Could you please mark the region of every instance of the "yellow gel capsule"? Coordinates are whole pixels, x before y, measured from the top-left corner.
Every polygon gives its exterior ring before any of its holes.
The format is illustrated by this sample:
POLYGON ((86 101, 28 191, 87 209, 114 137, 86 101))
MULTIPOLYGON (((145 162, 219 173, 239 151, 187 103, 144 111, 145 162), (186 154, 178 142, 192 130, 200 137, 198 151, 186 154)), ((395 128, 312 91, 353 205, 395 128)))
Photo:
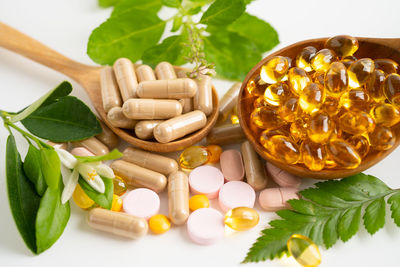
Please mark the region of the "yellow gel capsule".
POLYGON ((267 88, 264 93, 264 99, 266 103, 272 106, 277 106, 281 105, 284 100, 290 95, 290 91, 288 86, 284 83, 280 82, 278 82, 267 87, 267 88))
POLYGON ((397 73, 399 69, 399 64, 394 61, 390 59, 385 58, 383 59, 376 59, 374 60, 375 64, 375 69, 381 70, 386 74, 397 73))
POLYGON ((368 154, 370 146, 368 139, 364 136, 360 135, 355 135, 357 136, 353 136, 347 140, 355 149, 357 151, 361 158, 363 158, 368 154))
POLYGON ((298 263, 305 267, 316 267, 320 265, 321 261, 321 255, 317 245, 313 241, 307 237, 299 234, 293 234, 289 239, 287 243, 288 252, 298 263))
POLYGON ((329 153, 327 153, 325 162, 325 166, 323 166, 327 169, 331 169, 337 167, 337 163, 333 160, 329 153))
POLYGON ((256 210, 253 209, 248 207, 237 207, 232 209, 227 212, 224 219, 224 223, 229 227, 236 231, 245 231, 250 229, 254 227, 258 224, 259 220, 259 215, 256 210))
POLYGON ((93 206, 95 203, 83 190, 79 184, 78 184, 75 189, 73 193, 72 197, 74 201, 77 206, 83 209, 87 209, 93 206))
POLYGON ((357 88, 362 87, 362 86, 367 84, 372 78, 374 73, 375 67, 374 61, 372 59, 368 58, 364 58, 354 62, 348 69, 349 83, 349 87, 352 88, 357 88))
POLYGON ((338 121, 339 127, 344 131, 351 134, 357 135, 371 132, 374 130, 375 126, 375 122, 373 118, 369 115, 366 113, 362 111, 349 111, 340 116, 340 117, 338 121))
POLYGON ((385 126, 390 127, 396 124, 400 121, 400 112, 397 108, 390 104, 384 103, 383 104, 379 104, 373 107, 370 112, 371 116, 375 119, 376 124, 379 124, 385 126))
POLYGON ((390 129, 390 128, 383 126, 377 126, 373 132, 369 133, 368 137, 371 145, 373 149, 380 150, 387 150, 391 148, 392 148, 395 143, 396 138, 394 134, 390 129))
POLYGON ((301 145, 300 150, 302 157, 302 161, 306 167, 312 171, 318 171, 322 170, 325 166, 326 156, 326 150, 325 145, 312 142, 306 140, 304 141, 303 141, 301 145))
POLYGON ((284 121, 278 115, 276 110, 271 109, 268 107, 262 107, 256 109, 251 113, 250 118, 251 116, 251 121, 258 127, 262 129, 275 129, 281 127, 284 123, 284 121))
POLYGON ((373 76, 371 80, 367 85, 367 90, 370 96, 374 101, 378 103, 382 103, 385 101, 385 97, 383 93, 383 89, 382 86, 385 79, 385 73, 381 70, 379 70, 375 69, 373 76))
POLYGON ((189 209, 192 211, 194 211, 201 208, 209 208, 210 206, 209 200, 207 196, 203 195, 193 195, 189 200, 189 209))
POLYGON ((318 51, 313 58, 312 57, 311 63, 313 70, 317 71, 318 72, 326 72, 329 68, 330 64, 335 61, 336 61, 336 56, 334 52, 332 50, 328 49, 323 49, 319 51, 318 51))
POLYGON ((113 211, 120 212, 122 209, 123 202, 122 198, 115 194, 114 193, 113 197, 111 210, 113 211))
POLYGON ((348 87, 348 79, 347 70, 345 66, 341 63, 339 62, 333 62, 327 71, 325 75, 324 80, 325 87, 327 91, 327 94, 336 97, 338 97, 346 91, 347 91, 348 87))
POLYGON ((321 107, 325 100, 326 95, 324 87, 320 84, 315 83, 311 83, 305 87, 302 93, 299 98, 299 104, 301 108, 305 113, 309 113, 309 114, 316 111, 321 107))
POLYGON ((344 168, 351 169, 355 168, 359 166, 361 162, 361 158, 360 156, 353 146, 344 140, 342 139, 333 139, 328 143, 327 147, 327 151, 333 161, 337 163, 340 166, 344 168))
POLYGON ((298 67, 294 67, 289 70, 288 75, 288 82, 291 90, 293 94, 298 95, 300 95, 303 90, 310 82, 311 81, 306 72, 304 69, 298 67))
POLYGON ((264 96, 261 96, 259 97, 255 100, 253 104, 254 108, 258 108, 262 107, 267 106, 267 104, 264 98, 264 96))
POLYGON ((311 60, 315 55, 317 51, 316 47, 308 46, 304 48, 303 49, 297 56, 296 59, 296 66, 300 68, 306 70, 304 71, 309 72, 313 70, 311 64, 311 60))
POLYGON ((320 84, 323 86, 324 86, 324 82, 325 74, 324 72, 314 72, 311 76, 312 82, 320 84))
POLYGON ((349 110, 359 110, 366 111, 369 109, 370 101, 370 97, 368 93, 361 88, 359 88, 348 91, 341 96, 339 105, 349 110))
POLYGON ((219 161, 220 160, 220 156, 222 152, 223 151, 221 147, 217 145, 209 145, 206 147, 210 154, 211 154, 208 162, 211 163, 215 163, 219 161))
POLYGON ((306 138, 308 125, 302 118, 298 118, 293 122, 291 123, 290 128, 290 134, 294 141, 295 140, 297 142, 306 138))
POLYGON ((192 146, 187 148, 180 154, 179 159, 179 163, 182 169, 193 169, 197 167, 205 164, 209 161, 210 157, 210 153, 206 147, 202 146, 192 146))
POLYGON ((125 181, 120 177, 116 175, 113 180, 114 195, 115 194, 119 196, 123 195, 127 190, 127 185, 125 181))
POLYGON ((322 111, 314 112, 311 116, 308 124, 309 126, 307 130, 307 134, 311 141, 324 144, 328 142, 332 132, 335 128, 335 124, 333 120, 329 118, 329 116, 326 112, 322 111))
POLYGON ((155 234, 162 234, 166 232, 170 229, 171 225, 170 221, 169 220, 165 215, 161 214, 159 214, 152 216, 149 220, 149 227, 151 231, 155 234))
POLYGON ((298 147, 289 137, 282 135, 276 135, 266 138, 262 134, 260 138, 260 142, 266 149, 266 151, 270 156, 283 163, 291 164, 295 164, 299 161, 300 157, 300 152, 298 147))
POLYGON ((247 84, 246 88, 249 94, 253 96, 263 96, 265 90, 267 87, 269 85, 262 81, 260 75, 256 75, 256 76, 250 79, 247 84))
POLYGON ((337 114, 340 110, 339 101, 337 98, 333 97, 327 96, 325 100, 323 105, 321 106, 321 110, 325 111, 329 116, 333 116, 337 114))
POLYGON ((383 90, 383 92, 388 101, 397 107, 400 107, 400 75, 396 74, 389 74, 385 79, 382 86, 383 90))
POLYGON ((288 58, 280 56, 276 56, 272 58, 264 65, 263 65, 260 72, 261 80, 266 83, 271 84, 281 81, 285 76, 290 66, 288 59, 288 58))
POLYGON ((358 49, 359 47, 358 40, 355 38, 351 36, 345 35, 340 35, 329 38, 326 42, 325 47, 330 49, 332 50, 340 57, 352 56, 358 49))
POLYGON ((330 137, 328 138, 330 139, 334 139, 341 138, 343 133, 341 129, 341 128, 338 127, 338 124, 337 126, 335 122, 335 126, 332 132, 330 137))
POLYGON ((292 97, 290 97, 279 107, 278 112, 279 116, 284 120, 287 122, 291 122, 295 121, 296 117, 298 114, 298 98, 292 97))

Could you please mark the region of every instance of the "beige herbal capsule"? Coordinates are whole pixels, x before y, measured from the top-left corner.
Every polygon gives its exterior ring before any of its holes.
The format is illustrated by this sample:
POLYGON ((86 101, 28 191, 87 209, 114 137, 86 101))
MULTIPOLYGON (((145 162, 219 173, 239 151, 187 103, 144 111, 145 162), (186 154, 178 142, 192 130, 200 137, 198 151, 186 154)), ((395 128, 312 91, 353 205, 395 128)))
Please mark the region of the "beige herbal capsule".
POLYGON ((89 138, 84 140, 78 141, 72 143, 74 147, 84 147, 95 155, 97 156, 102 155, 109 153, 109 151, 108 147, 101 142, 96 138, 95 137, 91 137, 89 138))
POLYGON ((129 129, 133 129, 135 126, 137 122, 137 121, 130 119, 125 116, 121 107, 114 107, 108 112, 107 117, 108 121, 115 127, 129 129))
POLYGON ((211 130, 207 137, 207 142, 209 145, 212 144, 224 145, 227 144, 236 143, 241 140, 245 138, 244 134, 240 125, 238 124, 227 124, 229 125, 224 125, 215 127, 211 130))
POLYGON ((158 193, 164 190, 167 184, 167 178, 163 174, 144 168, 132 163, 122 160, 115 160, 110 166, 113 170, 116 175, 124 179, 128 185, 135 187, 145 187, 150 189, 158 193))
POLYGON ((153 133, 156 140, 161 143, 167 143, 171 141, 175 140, 186 135, 202 128, 206 125, 207 119, 205 115, 202 111, 196 110, 176 117, 163 122, 156 126, 153 133))
POLYGON ((117 146, 119 142, 119 137, 106 125, 101 121, 99 120, 101 126, 103 131, 98 136, 97 134, 96 138, 103 143, 110 149, 111 149, 117 146))
POLYGON ((110 67, 105 67, 100 70, 100 83, 103 106, 103 107, 106 113, 112 108, 115 107, 120 107, 122 103, 121 102, 120 92, 119 91, 117 82, 114 73, 113 69, 110 67))
POLYGON ((100 208, 95 208, 90 210, 88 214, 87 221, 88 225, 94 229, 106 232, 120 236, 129 238, 133 239, 137 239, 147 234, 148 230, 148 224, 146 219, 130 215, 125 213, 108 210, 100 208))
POLYGON ((124 114, 127 118, 134 119, 144 120, 159 119, 167 119, 175 117, 182 113, 182 105, 176 100, 164 100, 156 99, 158 100, 150 99, 130 99, 125 102, 122 108, 124 114))
POLYGON ((231 88, 225 93, 220 102, 219 109, 219 121, 222 122, 226 120, 229 114, 237 103, 237 101, 240 89, 242 84, 238 82, 234 84, 233 84, 231 88))
POLYGON ((169 80, 165 80, 147 81, 141 82, 138 86, 137 91, 137 95, 141 98, 150 98, 169 99, 173 99, 188 98, 192 97, 196 94, 198 89, 196 83, 192 79, 186 78, 179 78, 181 79, 169 80))
POLYGON ((158 80, 167 80, 176 79, 177 77, 173 66, 168 62, 161 62, 156 66, 155 71, 156 75, 158 80))
POLYGON ((211 77, 207 75, 199 75, 196 80, 197 85, 198 89, 196 94, 193 99, 194 109, 202 111, 207 116, 211 114, 213 108, 212 91, 212 85, 211 81, 212 81, 211 77))
POLYGON ((183 104, 183 108, 182 112, 183 114, 193 111, 193 98, 184 98, 179 100, 185 104, 183 104))
POLYGON ((249 141, 244 141, 241 146, 241 151, 245 167, 246 179, 247 183, 256 191, 262 190, 262 189, 266 188, 268 182, 264 166, 260 159, 258 155, 252 146, 249 141))
POLYGON ((138 67, 137 66, 136 71, 137 79, 139 83, 145 81, 151 81, 156 80, 156 78, 153 70, 150 66, 146 65, 142 65, 138 67))
POLYGON ((177 171, 170 174, 168 178, 168 198, 169 216, 172 222, 176 225, 181 225, 185 223, 189 215, 189 191, 188 178, 186 174, 180 171, 177 171))
POLYGON ((154 128, 160 123, 164 121, 162 120, 144 120, 138 122, 135 127, 135 133, 137 137, 143 140, 146 140, 151 139, 154 137, 153 132, 154 128))
POLYGON ((128 99, 136 97, 136 91, 138 83, 134 68, 134 66, 130 60, 126 58, 120 58, 114 63, 113 67, 115 75, 119 88, 123 101, 125 101, 128 99))
POLYGON ((133 163, 142 167, 162 174, 167 175, 178 170, 178 164, 175 160, 158 154, 152 153, 131 147, 127 147, 123 152, 123 155, 122 159, 128 162, 133 163))

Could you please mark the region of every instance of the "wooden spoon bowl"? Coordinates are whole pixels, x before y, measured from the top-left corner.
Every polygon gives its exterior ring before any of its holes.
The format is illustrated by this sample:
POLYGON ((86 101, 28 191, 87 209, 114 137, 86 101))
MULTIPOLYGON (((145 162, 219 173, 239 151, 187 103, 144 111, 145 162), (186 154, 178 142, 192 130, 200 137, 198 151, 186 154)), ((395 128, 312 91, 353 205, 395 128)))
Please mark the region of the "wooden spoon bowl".
MULTIPOLYGON (((262 130, 258 128, 250 122, 250 115, 253 110, 253 103, 255 98, 248 93, 246 89, 246 84, 255 74, 260 72, 261 67, 274 56, 286 56, 295 60, 297 54, 306 46, 314 46, 318 50, 323 48, 325 41, 329 38, 318 38, 299 42, 286 47, 269 55, 258 63, 248 74, 242 84, 238 100, 238 114, 241 126, 247 138, 256 150, 263 158, 284 170, 301 177, 324 179, 332 179, 346 177, 362 172, 382 160, 392 152, 400 143, 400 123, 391 128, 396 136, 396 143, 391 149, 384 151, 371 150, 358 167, 353 169, 324 169, 320 171, 312 171, 301 165, 296 165, 286 164, 276 160, 268 155, 265 148, 259 142, 258 138, 262 130)), ((389 58, 400 63, 400 39, 357 38, 359 42, 359 50, 353 55, 359 58, 369 58, 373 59, 382 58, 389 58)))
MULTIPOLYGON (((201 129, 189 135, 169 143, 163 144, 156 142, 155 140, 151 141, 142 140, 135 137, 133 130, 129 130, 113 127, 109 122, 103 107, 100 89, 100 69, 103 67, 85 65, 70 59, 49 48, 37 41, 5 24, 0 22, 0 46, 30 59, 62 73, 68 76, 80 84, 84 89, 88 95, 94 107, 99 114, 101 118, 111 130, 124 140, 132 145, 146 150, 158 152, 168 152, 181 150, 198 142, 206 136, 212 128, 216 122, 218 117, 218 96, 214 87, 212 88, 213 98, 213 108, 212 112, 207 118, 207 124, 201 129)), ((183 70, 183 68, 175 66, 175 71, 183 70)))

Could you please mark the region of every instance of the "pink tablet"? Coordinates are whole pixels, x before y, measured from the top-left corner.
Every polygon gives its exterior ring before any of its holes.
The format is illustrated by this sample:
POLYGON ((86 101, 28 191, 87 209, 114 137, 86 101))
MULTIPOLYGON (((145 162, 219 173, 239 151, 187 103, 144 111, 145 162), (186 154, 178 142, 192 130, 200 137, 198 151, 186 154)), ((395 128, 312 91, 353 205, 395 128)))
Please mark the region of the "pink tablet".
POLYGON ((282 170, 274 165, 268 162, 266 162, 266 166, 269 177, 275 181, 279 186, 284 187, 299 187, 301 183, 301 178, 282 170))
POLYGON ((232 181, 223 185, 219 193, 219 204, 222 211, 226 212, 233 208, 238 207, 246 207, 253 208, 254 206, 256 195, 254 189, 248 184, 244 182, 238 181, 232 181))
POLYGON ((196 168, 190 173, 189 178, 189 183, 192 194, 202 194, 206 195, 210 199, 217 198, 219 190, 220 190, 224 183, 224 176, 221 171, 217 168, 212 166, 207 165, 205 166, 201 166, 196 168))
POLYGON ((95 156, 94 154, 87 149, 83 147, 75 147, 77 148, 73 148, 70 153, 73 155, 78 156, 83 156, 81 157, 86 156, 84 157, 89 156, 95 156))
POLYGON ((215 243, 223 238, 224 234, 225 227, 224 222, 224 216, 218 211, 214 209, 210 208, 201 208, 193 212, 189 217, 187 223, 187 231, 190 238, 196 243, 203 245, 210 245, 215 243))
POLYGON ((159 213, 160 205, 160 199, 158 195, 153 191, 149 189, 145 188, 138 188, 127 193, 123 199, 123 210, 127 213, 135 216, 140 217, 147 219, 159 213))
POLYGON ((220 164, 222 172, 227 182, 228 181, 238 181, 243 180, 245 172, 241 152, 237 150, 231 149, 229 150, 225 150, 220 156, 220 164))

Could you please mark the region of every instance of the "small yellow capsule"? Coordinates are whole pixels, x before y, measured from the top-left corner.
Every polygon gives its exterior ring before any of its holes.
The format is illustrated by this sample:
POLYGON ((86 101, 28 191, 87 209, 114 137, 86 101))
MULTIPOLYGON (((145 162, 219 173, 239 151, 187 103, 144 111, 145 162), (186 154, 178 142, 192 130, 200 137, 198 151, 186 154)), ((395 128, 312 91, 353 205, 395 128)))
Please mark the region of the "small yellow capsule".
POLYGON ((390 128, 383 126, 377 126, 373 132, 369 133, 368 137, 371 145, 373 149, 380 150, 387 150, 391 148, 392 148, 395 143, 396 138, 394 134, 391 130, 390 128))
POLYGON ((316 111, 321 107, 325 100, 326 95, 324 87, 322 85, 315 83, 311 83, 305 87, 299 99, 299 104, 302 109, 305 113, 309 113, 309 114, 316 111))
POLYGON ((113 197, 111 210, 113 211, 120 212, 122 209, 123 202, 122 198, 115 194, 114 193, 113 197))
POLYGON ((349 111, 340 116, 340 117, 338 121, 339 127, 344 131, 351 134, 357 135, 371 132, 374 130, 375 126, 375 122, 373 118, 369 115, 366 113, 362 111, 349 111))
POLYGON ((321 106, 321 110, 325 111, 330 116, 335 116, 340 110, 339 101, 337 98, 333 97, 327 96, 325 100, 323 105, 321 106))
POLYGON ((249 94, 253 96, 263 96, 264 94, 265 89, 267 88, 268 84, 264 83, 261 79, 260 75, 256 75, 256 76, 250 79, 247 84, 246 88, 249 94))
POLYGON ((220 156, 222 152, 223 151, 221 147, 217 145, 209 145, 205 148, 211 153, 208 163, 215 163, 219 161, 220 160, 220 156))
POLYGON ((359 47, 358 40, 355 38, 351 36, 345 35, 339 35, 328 39, 325 44, 325 47, 328 48, 332 50, 340 57, 352 56, 358 49, 359 47))
POLYGON ((385 97, 383 93, 383 90, 382 86, 385 79, 385 74, 382 70, 376 69, 375 70, 373 76, 369 83, 367 85, 367 90, 370 96, 374 101, 378 103, 382 103, 385 101, 385 97))
POLYGON ((400 121, 400 112, 397 108, 390 104, 384 103, 383 104, 379 104, 373 107, 370 112, 371 116, 375 119, 376 123, 385 126, 390 127, 396 124, 400 121))
POLYGON ((294 67, 289 70, 288 75, 288 80, 290 88, 293 94, 298 95, 296 96, 300 95, 303 90, 311 81, 306 72, 304 69, 298 67, 294 67))
POLYGON ((182 169, 193 169, 197 167, 205 164, 209 161, 210 157, 210 153, 206 147, 202 146, 192 146, 187 148, 180 154, 179 159, 179 163, 182 169))
POLYGON ((372 59, 368 58, 364 58, 356 61, 352 64, 350 66, 348 70, 349 82, 349 87, 352 88, 357 88, 362 87, 362 86, 367 84, 372 78, 374 73, 375 67, 374 61, 372 59))
POLYGON ((394 61, 390 59, 385 58, 383 59, 378 59, 374 60, 375 62, 375 69, 381 70, 386 74, 397 73, 399 69, 399 64, 394 61))
POLYGON ((293 234, 289 239, 287 243, 288 252, 298 263, 305 267, 316 267, 320 265, 321 261, 321 255, 317 245, 313 241, 307 237, 299 234, 293 234))
POLYGON ((227 212, 224 219, 224 223, 229 227, 236 231, 245 231, 250 229, 254 227, 258 224, 259 220, 259 215, 256 210, 253 209, 248 207, 237 207, 232 209, 227 212))
POLYGON ((333 62, 328 70, 325 75, 324 81, 325 87, 327 91, 327 94, 336 97, 338 97, 346 91, 347 91, 348 87, 348 79, 347 70, 345 66, 341 63, 339 62, 333 62))
POLYGON ((210 206, 209 200, 207 196, 203 195, 193 195, 189 200, 189 207, 191 211, 194 211, 201 208, 209 208, 210 206))
POLYGON ((264 93, 264 99, 267 103, 268 104, 272 106, 280 106, 285 99, 290 95, 290 91, 288 87, 285 83, 279 82, 276 83, 269 86, 268 86, 264 93))
POLYGON ((368 154, 370 146, 368 139, 364 136, 360 135, 355 135, 357 136, 352 136, 352 137, 346 140, 347 141, 353 146, 360 156, 362 158, 363 158, 368 154))
POLYGON ((388 101, 397 107, 400 107, 400 75, 398 74, 389 74, 385 79, 382 86, 383 90, 383 92, 388 101))
POLYGON ((296 118, 297 115, 298 117, 298 98, 292 97, 290 97, 279 107, 278 112, 279 116, 284 120, 287 122, 293 122, 296 118))
POLYGON ((342 139, 333 139, 328 143, 327 147, 327 151, 333 161, 337 163, 340 166, 344 168, 351 169, 355 168, 359 166, 361 162, 361 158, 359 154, 357 152, 354 147, 344 140, 342 139))
POLYGON ((325 162, 325 166, 323 166, 327 169, 331 169, 337 167, 337 163, 333 160, 329 153, 327 153, 325 162))
POLYGON ((159 214, 152 216, 149 220, 149 227, 151 231, 155 234, 162 234, 166 232, 170 229, 171 225, 170 221, 169 220, 165 215, 161 214, 159 214))
POLYGON ((260 139, 260 143, 266 148, 266 151, 270 156, 283 163, 294 164, 298 162, 300 158, 300 152, 298 147, 289 137, 282 135, 275 135, 270 137, 266 139, 265 135, 261 135, 260 139))
POLYGON ((254 110, 251 114, 251 121, 258 127, 262 129, 275 129, 281 127, 284 123, 284 121, 278 116, 277 111, 268 107, 262 107, 254 110))
POLYGON ((294 122, 291 123, 290 128, 290 134, 293 139, 297 142, 305 139, 307 135, 307 131, 308 125, 305 121, 305 120, 301 118, 297 118, 294 122))
POLYGON ((318 51, 312 59, 311 62, 312 68, 317 72, 326 72, 329 68, 330 64, 335 61, 336 61, 337 58, 335 54, 332 50, 328 49, 323 49, 319 51, 318 51))
POLYGON ((349 91, 348 91, 341 96, 339 105, 349 110, 357 110, 368 111, 369 109, 370 101, 370 97, 368 93, 361 88, 356 88, 358 89, 353 89, 349 91))
POLYGON ((313 70, 311 64, 311 60, 315 55, 317 51, 316 47, 308 46, 304 48, 303 49, 297 56, 296 59, 296 66, 303 69, 307 72, 309 72, 313 70))
POLYGON ((288 58, 280 56, 276 56, 272 58, 264 65, 263 65, 260 72, 261 80, 266 83, 271 84, 281 81, 285 76, 290 66, 288 59, 288 58))
POLYGON ((314 112, 311 116, 308 124, 309 126, 307 130, 307 134, 311 141, 324 144, 328 142, 332 132, 335 128, 335 124, 333 120, 329 118, 329 116, 326 112, 322 111, 314 112))
POLYGON ((253 105, 255 109, 258 108, 262 107, 267 106, 267 104, 264 98, 264 96, 261 96, 259 97, 255 100, 253 105))
POLYGON ((95 203, 83 190, 79 184, 78 184, 75 189, 73 193, 72 197, 74 201, 77 206, 83 209, 87 209, 93 206, 95 203))
POLYGON ((120 177, 119 176, 115 176, 114 180, 113 178, 114 194, 121 196, 127 191, 127 185, 125 181, 120 177))
POLYGON ((325 145, 311 142, 312 141, 304 140, 301 145, 300 150, 302 157, 302 161, 306 167, 312 171, 318 171, 322 170, 325 166, 326 156, 326 149, 325 145))

